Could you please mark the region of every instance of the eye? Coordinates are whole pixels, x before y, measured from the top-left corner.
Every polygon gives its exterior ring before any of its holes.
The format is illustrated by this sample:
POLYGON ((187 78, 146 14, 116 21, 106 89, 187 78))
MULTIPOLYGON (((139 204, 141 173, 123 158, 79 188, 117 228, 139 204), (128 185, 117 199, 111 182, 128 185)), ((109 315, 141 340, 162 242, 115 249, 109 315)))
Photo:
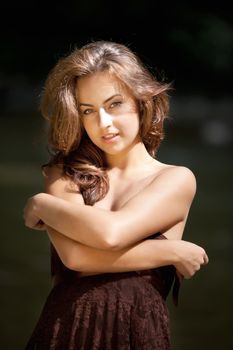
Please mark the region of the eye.
POLYGON ((82 115, 88 115, 92 113, 93 113, 94 110, 92 109, 86 109, 82 111, 81 110, 82 115))
POLYGON ((122 101, 115 101, 110 104, 110 108, 112 108, 119 107, 122 103, 122 101))

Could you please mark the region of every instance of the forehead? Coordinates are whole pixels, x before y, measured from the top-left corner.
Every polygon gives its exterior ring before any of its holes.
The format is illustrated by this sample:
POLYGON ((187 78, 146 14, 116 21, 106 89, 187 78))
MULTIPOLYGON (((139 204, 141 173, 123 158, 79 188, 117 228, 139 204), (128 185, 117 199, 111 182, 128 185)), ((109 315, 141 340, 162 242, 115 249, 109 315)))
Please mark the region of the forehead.
POLYGON ((83 102, 84 103, 91 103, 96 101, 103 100, 107 99, 107 98, 116 94, 126 95, 130 95, 129 91, 124 87, 122 82, 115 76, 106 72, 100 72, 87 76, 81 77, 77 80, 77 84, 76 88, 77 96, 79 103, 83 102))

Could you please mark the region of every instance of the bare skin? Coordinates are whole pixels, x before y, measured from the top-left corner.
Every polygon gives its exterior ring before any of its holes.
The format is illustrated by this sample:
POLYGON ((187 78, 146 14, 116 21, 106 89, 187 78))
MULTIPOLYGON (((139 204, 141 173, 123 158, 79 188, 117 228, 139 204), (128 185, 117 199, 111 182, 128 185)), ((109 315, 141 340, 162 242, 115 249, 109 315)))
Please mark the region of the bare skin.
POLYGON ((37 224, 41 219, 46 227, 49 236, 64 263, 69 267, 83 272, 83 274, 91 274, 103 272, 113 272, 128 271, 173 264, 184 277, 189 278, 199 270, 201 265, 208 263, 208 258, 203 248, 192 243, 181 240, 191 204, 196 190, 196 182, 193 173, 187 168, 164 164, 152 158, 147 151, 139 136, 139 118, 135 102, 128 91, 121 88, 116 79, 105 73, 98 73, 92 76, 81 78, 77 83, 77 93, 84 126, 91 140, 105 152, 109 166, 110 189, 105 198, 98 202, 92 207, 84 206, 82 197, 77 192, 70 180, 63 178, 60 169, 56 168, 50 169, 45 179, 45 192, 34 196, 28 201, 24 211, 26 226, 37 229, 42 228, 37 224), (157 232, 161 232, 169 239, 165 241, 142 240, 157 232))
MULTIPOLYGON (((51 240, 57 249, 63 261, 69 268, 81 271, 81 275, 94 274, 104 272, 116 272, 147 269, 169 264, 174 264, 177 268, 179 272, 187 278, 192 277, 196 271, 198 271, 202 262, 199 257, 203 252, 202 248, 191 243, 177 240, 181 239, 185 224, 185 220, 177 224, 163 233, 170 241, 165 241, 147 240, 116 252, 91 248, 85 245, 75 242, 60 234, 51 228, 46 227, 51 240)), ((75 203, 83 203, 82 196, 75 191, 77 190, 69 180, 62 178, 62 174, 59 168, 47 169, 47 175, 45 178, 45 191, 53 195, 75 203)), ((142 190, 141 185, 151 181, 151 175, 144 179, 139 179, 137 183, 134 178, 134 186, 132 182, 127 185, 128 191, 123 193, 121 197, 122 203, 139 190, 142 190), (129 192, 129 186, 132 188, 129 192)), ((101 201, 95 204, 109 211, 108 207, 114 198, 109 191, 108 198, 107 196, 101 201)), ((120 210, 120 206, 115 206, 115 210, 120 210)))

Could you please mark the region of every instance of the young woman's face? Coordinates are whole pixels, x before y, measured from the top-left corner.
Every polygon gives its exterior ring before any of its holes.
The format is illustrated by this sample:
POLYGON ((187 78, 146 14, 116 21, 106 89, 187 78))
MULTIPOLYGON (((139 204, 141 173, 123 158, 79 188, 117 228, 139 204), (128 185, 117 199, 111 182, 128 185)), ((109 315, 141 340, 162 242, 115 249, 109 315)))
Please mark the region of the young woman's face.
POLYGON ((122 152, 126 152, 135 144, 140 140, 139 133, 139 117, 137 105, 133 97, 127 89, 121 86, 118 79, 106 72, 100 72, 92 75, 79 78, 77 84, 77 97, 79 108, 79 112, 81 116, 85 130, 92 142, 107 154, 118 154, 122 152))

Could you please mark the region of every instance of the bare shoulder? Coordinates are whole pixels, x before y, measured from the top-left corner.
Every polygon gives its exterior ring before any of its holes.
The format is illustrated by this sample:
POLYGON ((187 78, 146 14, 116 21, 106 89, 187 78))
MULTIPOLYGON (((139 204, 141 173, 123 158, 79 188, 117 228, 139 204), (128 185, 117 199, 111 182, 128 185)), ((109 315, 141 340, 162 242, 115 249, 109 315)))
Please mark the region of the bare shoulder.
POLYGON ((51 166, 47 166, 43 168, 43 173, 44 183, 47 188, 48 188, 54 185, 57 186, 65 186, 66 180, 64 177, 63 172, 62 166, 58 165, 53 165, 51 166))
POLYGON ((192 197, 195 195, 196 191, 196 178, 192 170, 187 167, 183 166, 170 165, 164 164, 161 163, 161 169, 158 174, 153 181, 155 186, 160 186, 164 188, 165 187, 169 190, 173 189, 173 190, 185 192, 192 197))
POLYGON ((62 165, 55 165, 49 166, 50 165, 43 167, 43 169, 42 173, 45 180, 46 181, 55 181, 63 178, 63 172, 62 165))
POLYGON ((180 176, 184 179, 185 179, 196 182, 196 179, 194 174, 190 168, 183 166, 172 165, 166 164, 162 164, 161 162, 161 169, 158 175, 159 175, 159 177, 165 176, 167 177, 180 176))
POLYGON ((71 179, 64 175, 62 165, 55 165, 51 166, 48 166, 44 168, 43 172, 44 184, 45 190, 46 192, 59 197, 66 193, 73 193, 77 194, 79 191, 78 187, 71 179))

